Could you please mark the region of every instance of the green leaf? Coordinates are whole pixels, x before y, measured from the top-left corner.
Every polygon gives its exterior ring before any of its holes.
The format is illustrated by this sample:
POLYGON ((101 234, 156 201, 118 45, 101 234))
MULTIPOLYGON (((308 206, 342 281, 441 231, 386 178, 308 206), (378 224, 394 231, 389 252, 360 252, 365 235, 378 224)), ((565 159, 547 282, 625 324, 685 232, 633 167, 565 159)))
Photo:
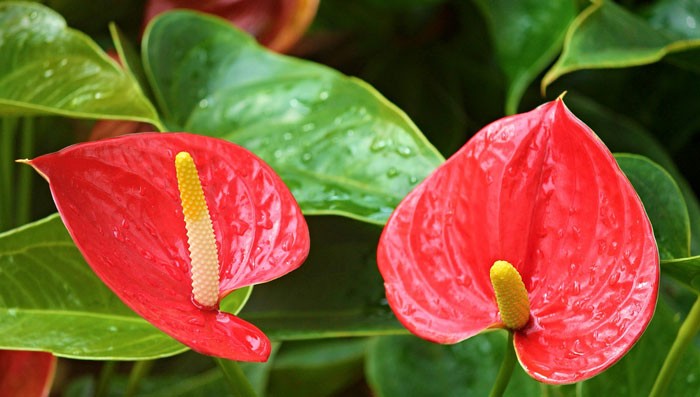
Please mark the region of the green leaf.
MULTIPOLYGON (((486 396, 490 391, 499 369, 507 340, 505 333, 499 331, 483 333, 454 345, 441 345, 422 340, 414 336, 399 336, 381 337, 374 339, 369 348, 366 366, 366 376, 375 396, 380 397, 406 396, 419 397, 486 396)), ((505 396, 532 396, 540 394, 540 384, 530 378, 517 363, 505 396)))
POLYGON ((383 282, 376 265, 376 248, 381 230, 376 226, 336 217, 315 217, 307 219, 313 243, 308 259, 300 268, 285 276, 269 283, 258 285, 240 316, 259 327, 272 340, 309 339, 328 337, 394 334, 407 332, 395 318, 385 299, 383 282))
POLYGON ((0 3, 0 116, 52 114, 71 117, 124 119, 150 122, 159 126, 158 117, 152 105, 144 96, 137 84, 87 36, 66 26, 65 19, 50 9, 37 3, 0 3))
MULTIPOLYGON (((581 384, 580 391, 576 395, 582 397, 618 396, 643 396, 648 395, 680 326, 680 316, 671 309, 664 301, 660 299, 653 319, 642 337, 628 354, 612 367, 601 374, 581 384)), ((668 391, 668 396, 681 397, 696 397, 700 395, 700 349, 695 345, 691 345, 689 349, 684 353, 668 391)))
POLYGON ((340 391, 361 380, 363 376, 363 365, 367 343, 366 339, 355 338, 353 339, 335 339, 285 343, 280 350, 274 361, 266 396, 271 397, 318 397, 333 396, 340 391))
POLYGON ((661 268, 664 274, 668 275, 700 294, 700 256, 694 256, 692 257, 682 258, 663 261, 661 268))
POLYGON ((306 214, 338 214, 373 223, 383 223, 396 205, 414 186, 443 161, 442 157, 403 113, 365 83, 320 65, 275 54, 260 47, 251 38, 220 19, 190 12, 176 11, 165 14, 154 20, 144 36, 143 55, 145 68, 169 130, 182 130, 224 138, 247 147, 270 164, 288 185, 306 214))
POLYGON ((678 39, 700 39, 700 2, 693 0, 660 0, 653 3, 643 14, 651 26, 668 34, 678 39))
POLYGON ((503 0, 478 0, 477 3, 481 8, 489 23, 498 61, 508 81, 505 110, 507 114, 517 113, 518 104, 525 90, 538 74, 544 70, 558 53, 569 25, 576 15, 577 9, 574 1, 568 0, 549 2, 538 0, 517 1, 503 0))
POLYGON ((658 61, 668 54, 700 47, 700 39, 678 39, 656 30, 640 17, 633 14, 611 1, 598 0, 580 14, 571 25, 566 35, 563 52, 555 64, 546 74, 541 83, 543 91, 555 80, 564 74, 583 69, 627 67, 648 64, 658 61))
POLYGON ((642 156, 627 154, 616 154, 615 157, 619 165, 635 188, 643 203, 652 224, 661 259, 683 258, 690 256, 690 223, 686 205, 680 190, 671 176, 661 167, 642 156))
MULTIPOLYGON (((57 214, 42 220, 8 232, 0 234, 0 349, 38 350, 51 352, 58 356, 84 359, 109 360, 139 360, 169 356, 183 352, 188 349, 154 327, 125 306, 93 273, 72 241, 57 214)), ((250 289, 241 289, 223 303, 234 312, 249 293, 250 289)))

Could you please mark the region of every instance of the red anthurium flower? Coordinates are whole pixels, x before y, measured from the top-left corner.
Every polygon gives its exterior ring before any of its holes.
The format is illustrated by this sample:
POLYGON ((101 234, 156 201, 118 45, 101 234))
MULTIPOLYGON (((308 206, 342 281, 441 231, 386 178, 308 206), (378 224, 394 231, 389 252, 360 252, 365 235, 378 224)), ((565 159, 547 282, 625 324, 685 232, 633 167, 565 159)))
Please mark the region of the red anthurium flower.
POLYGON ((54 376, 56 365, 56 358, 50 353, 27 351, 20 351, 0 350, 0 390, 3 396, 44 397, 49 395, 54 376))
POLYGON ((228 20, 238 27, 256 37, 259 43, 274 51, 285 52, 291 48, 301 37, 311 23, 318 7, 319 0, 215 0, 203 1, 181 0, 149 0, 146 5, 144 20, 144 26, 157 15, 168 10, 179 8, 191 9, 215 15, 228 20))
POLYGON ((49 182, 55 202, 71 236, 94 271, 134 311, 174 338, 201 353, 242 361, 265 361, 270 353, 270 342, 259 329, 235 316, 218 310, 218 301, 234 289, 272 280, 298 267, 307 255, 309 247, 308 229, 297 203, 281 180, 268 165, 245 149, 222 140, 183 133, 145 133, 81 144, 29 161, 49 182))
POLYGON ((404 199, 385 226, 378 249, 378 265, 385 282, 388 301, 399 319, 410 331, 426 339, 441 343, 455 343, 490 328, 506 328, 514 332, 514 348, 524 369, 538 381, 557 384, 577 382, 600 373, 623 356, 640 337, 652 317, 656 302, 659 274, 658 255, 652 228, 641 202, 609 151, 587 126, 571 114, 560 99, 523 114, 504 118, 482 129, 468 143, 404 199))

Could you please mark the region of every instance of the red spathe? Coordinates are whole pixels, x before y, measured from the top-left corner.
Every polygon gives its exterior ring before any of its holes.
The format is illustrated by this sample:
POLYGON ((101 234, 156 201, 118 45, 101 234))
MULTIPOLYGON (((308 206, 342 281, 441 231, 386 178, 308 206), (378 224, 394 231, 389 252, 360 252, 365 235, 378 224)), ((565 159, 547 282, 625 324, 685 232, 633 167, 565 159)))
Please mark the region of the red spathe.
POLYGON ((530 322, 514 335, 515 350, 524 369, 537 380, 556 384, 577 382, 596 375, 620 359, 640 337, 654 314, 659 278, 659 259, 652 228, 640 199, 606 147, 593 132, 567 109, 560 99, 523 114, 503 118, 482 129, 470 141, 404 199, 385 226, 378 249, 378 265, 385 282, 388 301, 401 322, 413 333, 437 343, 455 343, 490 328, 502 326, 489 277, 490 266, 499 259, 511 262, 521 274, 531 302, 530 322))
POLYGON ((169 335, 198 352, 240 361, 265 361, 270 353, 270 342, 258 328, 234 315, 216 310, 201 310, 192 303, 190 268, 186 231, 179 197, 174 160, 177 152, 186 151, 191 154, 197 166, 214 227, 220 265, 220 297, 235 289, 272 280, 297 268, 307 256, 309 247, 308 229, 298 205, 285 185, 269 166, 245 149, 223 140, 184 133, 145 133, 76 145, 55 153, 36 158, 29 163, 48 179, 57 207, 74 241, 94 271, 121 299, 137 313, 169 335))

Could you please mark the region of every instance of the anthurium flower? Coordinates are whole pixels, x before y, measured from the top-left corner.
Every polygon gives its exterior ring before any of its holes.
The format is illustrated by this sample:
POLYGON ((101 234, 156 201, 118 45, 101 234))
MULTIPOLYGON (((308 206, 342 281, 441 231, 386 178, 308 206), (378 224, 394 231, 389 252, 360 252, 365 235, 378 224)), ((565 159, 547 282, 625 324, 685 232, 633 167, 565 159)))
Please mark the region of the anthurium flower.
POLYGON ((44 397, 49 395, 55 372, 56 364, 56 358, 52 354, 43 352, 0 350, 0 390, 3 396, 44 397))
POLYGON ((318 7, 319 0, 215 0, 203 1, 181 0, 149 0, 145 6, 144 26, 157 15, 168 10, 179 8, 191 9, 215 15, 228 20, 236 26, 256 37, 259 43, 274 51, 285 52, 291 48, 301 37, 312 22, 318 7))
POLYGON ((405 198, 388 221, 378 246, 378 266, 384 279, 388 301, 400 321, 414 334, 438 343, 456 343, 488 329, 505 328, 514 333, 514 347, 521 365, 536 380, 556 384, 577 382, 600 373, 623 356, 640 337, 652 317, 657 297, 659 262, 653 231, 640 199, 605 146, 588 127, 571 113, 560 99, 523 114, 503 118, 482 129, 469 142, 405 198))
POLYGON ((265 361, 270 353, 270 341, 258 328, 235 316, 217 309, 220 299, 237 288, 272 280, 298 267, 307 255, 309 247, 308 229, 297 203, 281 180, 268 165, 245 149, 222 140, 183 133, 147 133, 130 135, 72 146, 58 152, 36 158, 28 162, 47 179, 60 214, 75 243, 96 274, 134 311, 175 339, 201 353, 242 361, 265 361))

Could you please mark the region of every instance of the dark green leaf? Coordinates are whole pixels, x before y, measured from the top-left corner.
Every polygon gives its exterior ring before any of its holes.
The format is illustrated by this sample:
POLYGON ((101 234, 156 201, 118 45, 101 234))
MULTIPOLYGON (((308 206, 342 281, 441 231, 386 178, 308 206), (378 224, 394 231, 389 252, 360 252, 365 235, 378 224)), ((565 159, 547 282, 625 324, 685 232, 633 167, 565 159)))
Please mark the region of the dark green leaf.
MULTIPOLYGON (((133 360, 163 357, 183 352, 188 349, 160 331, 137 315, 121 302, 93 273, 74 244, 58 216, 54 215, 45 219, 5 233, 0 235, 0 348, 49 351, 59 356, 88 359, 133 360)), ((230 295, 222 305, 235 312, 244 302, 251 289, 245 288, 230 295)))
POLYGON ((691 232, 691 254, 700 253, 700 204, 690 185, 676 167, 674 161, 656 139, 645 130, 632 120, 599 105, 588 98, 571 93, 566 96, 566 102, 577 116, 593 129, 613 152, 627 152, 641 154, 663 167, 672 177, 678 185, 683 194, 689 215, 691 232))
POLYGON ((662 269, 663 273, 669 275, 678 281, 694 290, 695 292, 700 294, 700 256, 695 256, 691 257, 662 261, 662 269))
POLYGON ((189 12, 180 11, 164 14, 152 23, 146 33, 143 44, 145 69, 170 129, 180 129, 227 139, 247 147, 271 165, 288 185, 306 214, 340 214, 368 222, 383 223, 396 205, 414 186, 444 160, 403 113, 366 84, 320 65, 274 54, 260 47, 249 37, 222 20, 189 12))
POLYGON ((642 200, 647 213, 652 223, 661 259, 683 258, 690 255, 690 226, 687 209, 682 194, 672 177, 661 167, 642 156, 627 154, 616 154, 615 157, 619 165, 633 185, 637 193, 642 200))
POLYGON ((375 226, 337 217, 315 217, 308 219, 312 243, 309 259, 297 270, 275 281, 257 286, 249 301, 241 313, 241 317, 255 324, 272 339, 309 339, 327 337, 369 335, 406 332, 394 316, 385 299, 383 282, 377 268, 375 256, 380 229, 375 226))
POLYGON ((567 33, 562 54, 556 63, 547 73, 541 82, 543 90, 555 80, 564 74, 583 69, 627 67, 652 63, 660 60, 669 53, 700 47, 700 40, 679 40, 655 29, 647 22, 611 1, 598 0, 578 16, 571 25, 567 33))
MULTIPOLYGON (((366 371, 369 384, 377 397, 409 396, 418 397, 488 396, 499 369, 507 340, 504 332, 488 332, 454 345, 441 345, 422 340, 414 336, 393 336, 376 338, 370 345, 367 358, 366 371)), ((531 378, 517 364, 505 396, 534 396, 540 394, 540 384, 531 378)))
POLYGON ((696 0, 660 0, 653 3, 646 11, 643 16, 647 19, 650 25, 656 29, 664 32, 678 39, 700 39, 700 3, 696 0))
POLYGON ((554 58, 558 54, 568 26, 576 15, 577 9, 573 0, 546 2, 539 0, 516 1, 504 0, 478 0, 477 2, 482 9, 491 27, 491 34, 496 51, 499 64, 508 79, 505 110, 507 114, 517 113, 518 104, 526 88, 534 79, 554 58))
POLYGON ((159 124, 158 117, 150 102, 145 98, 137 84, 88 37, 67 27, 63 18, 50 9, 36 3, 0 3, 0 115, 25 115, 54 114, 72 117, 125 119, 143 121, 159 124))
POLYGON ((355 339, 336 339, 285 343, 276 357, 274 362, 267 393, 267 397, 321 397, 330 396, 361 380, 363 376, 363 364, 366 348, 366 339, 355 339))

